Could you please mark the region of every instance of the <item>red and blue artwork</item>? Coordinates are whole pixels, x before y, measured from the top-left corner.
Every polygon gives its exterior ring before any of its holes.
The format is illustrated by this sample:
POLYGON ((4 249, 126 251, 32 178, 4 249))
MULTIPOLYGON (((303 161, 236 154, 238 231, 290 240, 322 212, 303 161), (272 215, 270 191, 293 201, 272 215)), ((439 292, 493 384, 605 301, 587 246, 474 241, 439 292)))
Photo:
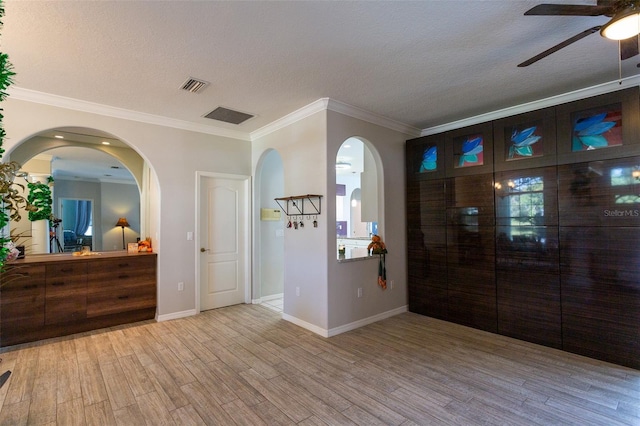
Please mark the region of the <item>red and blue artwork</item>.
POLYGON ((463 140, 461 150, 462 152, 459 158, 458 165, 457 167, 464 167, 482 165, 483 163, 483 139, 482 135, 472 135, 467 137, 463 140))
POLYGON ((572 121, 572 151, 574 152, 598 149, 619 145, 622 145, 622 129, 621 110, 617 109, 588 115, 578 115, 572 121))
POLYGON ((507 158, 509 160, 538 156, 542 155, 541 149, 535 149, 537 148, 541 148, 541 144, 535 145, 541 140, 542 136, 538 135, 539 131, 537 126, 533 126, 520 130, 514 128, 511 135, 511 144, 509 147, 507 158))

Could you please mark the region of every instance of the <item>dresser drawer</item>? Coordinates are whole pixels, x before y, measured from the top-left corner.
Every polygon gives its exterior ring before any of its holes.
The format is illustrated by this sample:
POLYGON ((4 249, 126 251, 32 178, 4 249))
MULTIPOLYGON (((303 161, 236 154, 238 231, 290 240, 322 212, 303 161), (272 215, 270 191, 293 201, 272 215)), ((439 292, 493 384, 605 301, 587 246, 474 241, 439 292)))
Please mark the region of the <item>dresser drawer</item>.
POLYGON ((40 327, 44 324, 45 300, 45 266, 39 266, 27 268, 11 268, 1 276, 2 285, 0 292, 0 315, 2 336, 9 340, 14 336, 35 328, 40 327))
POLYGON ((46 295, 45 324, 49 325, 75 321, 86 318, 87 265, 87 262, 78 262, 76 261, 57 264, 50 264, 46 266, 46 295))
POLYGON ((156 304, 156 287, 155 282, 139 281, 132 284, 123 285, 122 283, 114 287, 110 287, 104 286, 100 289, 92 288, 87 297, 87 308, 86 310, 88 318, 122 312, 151 308, 155 308, 156 304))
POLYGON ((45 286, 45 266, 37 266, 28 268, 21 267, 15 268, 11 267, 1 276, 0 281, 2 285, 0 288, 0 302, 3 306, 8 303, 35 301, 41 298, 44 302, 45 286))
POLYGON ((103 260, 92 265, 90 272, 91 279, 89 285, 89 290, 100 290, 109 286, 121 286, 134 285, 139 282, 155 282, 156 278, 156 273, 155 256, 141 256, 116 259, 103 260))

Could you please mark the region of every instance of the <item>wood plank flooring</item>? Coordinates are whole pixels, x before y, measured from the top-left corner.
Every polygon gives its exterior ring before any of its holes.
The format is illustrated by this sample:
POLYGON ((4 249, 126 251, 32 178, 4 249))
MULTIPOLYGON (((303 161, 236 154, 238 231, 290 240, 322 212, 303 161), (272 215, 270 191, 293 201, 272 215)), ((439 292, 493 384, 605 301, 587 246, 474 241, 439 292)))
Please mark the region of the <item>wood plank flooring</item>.
POLYGON ((2 349, 0 371, 13 370, 9 381, 0 390, 0 425, 326 425, 498 425, 640 425, 640 371, 634 370, 409 313, 403 314, 326 340, 281 319, 279 314, 260 306, 240 305, 211 311, 192 317, 159 323, 147 322, 2 349))

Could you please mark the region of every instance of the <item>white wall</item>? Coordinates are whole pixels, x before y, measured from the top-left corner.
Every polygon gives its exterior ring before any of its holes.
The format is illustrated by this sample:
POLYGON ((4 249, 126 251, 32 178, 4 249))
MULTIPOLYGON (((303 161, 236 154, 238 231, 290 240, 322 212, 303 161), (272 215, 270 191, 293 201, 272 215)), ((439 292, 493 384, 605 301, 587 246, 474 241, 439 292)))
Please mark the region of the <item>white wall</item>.
POLYGON ((68 126, 76 126, 92 128, 110 133, 127 143, 147 161, 157 178, 157 188, 151 181, 149 185, 150 203, 148 215, 154 249, 158 250, 158 315, 168 315, 195 310, 195 250, 194 241, 187 241, 186 234, 195 230, 195 171, 214 172, 247 175, 251 174, 251 153, 250 142, 140 122, 9 98, 3 103, 4 113, 4 123, 7 133, 5 161, 12 150, 23 141, 44 130, 68 126), (177 289, 177 282, 184 282, 185 288, 181 293, 177 289))
POLYGON ((322 195, 322 213, 319 217, 319 228, 285 229, 285 300, 283 317, 325 335, 331 335, 377 317, 406 310, 407 301, 404 172, 404 145, 408 135, 328 110, 318 112, 253 141, 253 162, 257 162, 267 149, 276 149, 282 155, 286 196, 314 193, 322 195), (380 184, 384 178, 385 198, 385 216, 379 221, 385 225, 382 234, 390 250, 387 260, 388 278, 394 280, 394 289, 382 291, 377 284, 378 258, 340 263, 336 258, 336 236, 335 231, 336 209, 336 182, 334 162, 340 145, 351 136, 361 137, 370 141, 380 155, 383 172, 379 173, 380 184), (363 298, 357 298, 357 288, 363 288, 363 298), (300 287, 300 295, 296 296, 296 287, 300 287))
MULTIPOLYGON (((383 290, 377 285, 378 268, 377 257, 366 260, 339 263, 336 259, 335 252, 336 237, 333 229, 327 231, 326 237, 329 243, 327 253, 328 263, 327 267, 328 319, 327 329, 331 332, 355 323, 390 312, 406 309, 407 299, 405 202, 404 153, 405 142, 411 136, 329 110, 327 114, 327 158, 334 159, 341 144, 348 138, 354 136, 366 139, 375 147, 382 161, 382 171, 378 177, 383 180, 384 202, 384 216, 379 218, 380 233, 389 250, 386 257, 388 282, 394 280, 394 289, 383 290), (357 298, 357 288, 363 288, 363 297, 357 298)), ((329 173, 327 186, 330 190, 327 195, 326 218, 329 223, 335 222, 335 174, 329 173)), ((332 169, 334 164, 328 164, 327 170, 332 169)))
MULTIPOLYGON (((327 242, 326 235, 328 223, 330 223, 331 233, 335 234, 335 212, 333 221, 328 221, 326 202, 327 198, 327 161, 325 145, 326 137, 326 111, 320 111, 253 141, 252 157, 255 171, 258 161, 267 149, 276 149, 281 156, 284 172, 284 197, 308 194, 322 194, 322 211, 318 218, 318 227, 306 226, 302 229, 284 229, 284 317, 322 330, 327 328, 327 242), (295 295, 298 286, 299 296, 295 295)), ((332 176, 332 195, 335 199, 335 176, 332 176)), ((335 157, 335 152, 331 158, 332 170, 335 157)), ((335 210, 335 201, 332 208, 335 210)))

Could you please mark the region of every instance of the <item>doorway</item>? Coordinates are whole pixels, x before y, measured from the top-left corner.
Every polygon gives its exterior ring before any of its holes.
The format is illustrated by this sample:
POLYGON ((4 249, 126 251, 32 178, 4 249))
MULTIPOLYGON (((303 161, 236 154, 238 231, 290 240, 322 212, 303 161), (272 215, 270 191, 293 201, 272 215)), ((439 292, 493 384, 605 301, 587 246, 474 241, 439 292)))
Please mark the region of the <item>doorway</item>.
POLYGON ((281 314, 284 310, 284 221, 282 217, 265 215, 261 214, 263 210, 280 211, 280 207, 274 200, 284 195, 284 169, 282 159, 277 150, 271 149, 264 152, 261 157, 256 169, 256 181, 254 185, 255 191, 254 254, 253 301, 281 314))
POLYGON ((249 302, 250 233, 249 210, 250 177, 246 176, 215 174, 198 174, 198 214, 197 275, 199 284, 197 294, 199 311, 213 309, 236 304, 249 302))
POLYGON ((62 239, 59 234, 56 243, 54 251, 52 246, 52 252, 59 251, 60 247, 65 252, 71 252, 80 251, 83 247, 88 246, 89 250, 93 250, 93 200, 89 199, 81 199, 59 198, 59 208, 61 223, 61 229, 62 239))

